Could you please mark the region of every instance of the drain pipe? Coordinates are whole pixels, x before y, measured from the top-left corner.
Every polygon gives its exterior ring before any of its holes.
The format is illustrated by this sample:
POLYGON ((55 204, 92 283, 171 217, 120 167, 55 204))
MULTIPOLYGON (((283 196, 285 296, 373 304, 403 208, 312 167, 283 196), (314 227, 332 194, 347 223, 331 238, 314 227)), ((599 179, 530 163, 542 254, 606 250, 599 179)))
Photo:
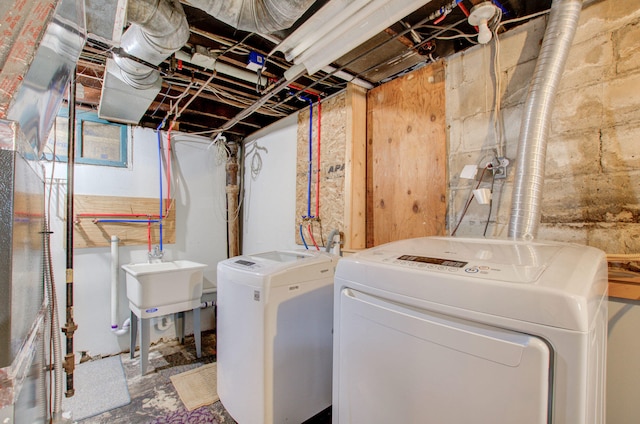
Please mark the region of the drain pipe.
POLYGON ((235 143, 228 143, 228 147, 230 152, 226 165, 226 183, 228 236, 228 257, 234 257, 240 255, 239 240, 239 229, 238 214, 239 203, 238 196, 239 196, 238 173, 239 166, 238 163, 238 145, 235 143))
POLYGON ((75 358, 73 346, 73 338, 78 325, 74 322, 73 309, 74 304, 73 295, 73 286, 74 282, 73 269, 73 256, 74 250, 73 245, 74 227, 73 223, 74 211, 74 175, 75 153, 76 129, 75 121, 76 119, 76 93, 77 89, 76 78, 77 68, 72 72, 69 90, 68 134, 67 171, 66 226, 66 323, 62 330, 66 336, 66 352, 64 364, 64 368, 66 373, 66 388, 65 397, 71 397, 75 394, 73 377, 75 365, 75 358))
POLYGON ((510 238, 530 240, 536 237, 540 220, 542 193, 544 181, 546 151, 550 120, 556 93, 575 34, 582 6, 582 0, 554 0, 551 7, 551 12, 525 105, 516 161, 517 165, 513 189, 511 212, 508 234, 510 238))
POLYGON ((118 336, 127 334, 130 326, 130 320, 128 317, 123 323, 122 328, 119 329, 117 312, 118 312, 118 298, 119 276, 119 238, 113 234, 111 237, 111 329, 112 333, 118 336))

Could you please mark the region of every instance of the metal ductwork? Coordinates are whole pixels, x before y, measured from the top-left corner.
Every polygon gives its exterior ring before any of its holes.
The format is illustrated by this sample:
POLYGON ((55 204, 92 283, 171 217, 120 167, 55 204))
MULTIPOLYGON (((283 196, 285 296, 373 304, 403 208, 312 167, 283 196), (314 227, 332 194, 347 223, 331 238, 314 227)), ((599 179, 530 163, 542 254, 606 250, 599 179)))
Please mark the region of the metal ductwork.
POLYGON ((315 1, 313 0, 234 0, 229 1, 211 0, 187 0, 185 3, 202 10, 219 20, 244 31, 268 34, 291 27, 315 1))
POLYGON ((532 239, 536 237, 541 215, 541 205, 544 180, 547 141, 553 104, 578 23, 582 6, 582 0, 553 0, 549 20, 526 101, 518 144, 517 163, 508 234, 512 238, 532 239))
MULTIPOLYGON (((188 41, 190 33, 186 17, 179 0, 129 0, 126 17, 132 24, 122 36, 121 47, 126 54, 142 60, 150 65, 157 66, 173 53, 178 50, 188 41)), ((105 76, 99 110, 99 117, 115 121, 137 124, 161 89, 162 81, 157 70, 128 57, 114 56, 114 60, 107 60, 105 76)))

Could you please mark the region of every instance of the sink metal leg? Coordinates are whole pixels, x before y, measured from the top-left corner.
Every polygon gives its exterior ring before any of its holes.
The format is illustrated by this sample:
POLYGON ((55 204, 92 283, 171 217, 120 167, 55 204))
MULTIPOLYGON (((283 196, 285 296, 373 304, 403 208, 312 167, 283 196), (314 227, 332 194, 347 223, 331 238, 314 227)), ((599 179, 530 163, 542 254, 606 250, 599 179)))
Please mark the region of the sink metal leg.
POLYGON ((196 348, 196 352, 197 358, 200 358, 202 354, 201 339, 200 311, 200 307, 198 307, 193 309, 193 321, 194 337, 196 348))
POLYGON ((133 359, 134 357, 137 339, 138 321, 137 317, 132 310, 130 313, 130 358, 133 359))
POLYGON ((182 344, 184 344, 185 330, 185 321, 184 312, 176 312, 178 313, 174 313, 174 322, 176 334, 178 341, 182 344))
POLYGON ((141 370, 142 376, 146 373, 148 362, 148 357, 150 345, 150 326, 151 318, 144 318, 139 321, 141 321, 140 354, 141 370))

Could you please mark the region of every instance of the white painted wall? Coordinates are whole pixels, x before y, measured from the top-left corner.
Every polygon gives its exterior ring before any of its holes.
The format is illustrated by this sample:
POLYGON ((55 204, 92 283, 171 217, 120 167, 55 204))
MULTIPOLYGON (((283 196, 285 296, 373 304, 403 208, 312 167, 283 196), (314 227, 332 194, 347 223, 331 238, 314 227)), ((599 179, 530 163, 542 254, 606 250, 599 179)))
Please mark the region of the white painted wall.
POLYGON ((246 139, 244 151, 245 158, 243 208, 243 229, 242 252, 248 254, 280 249, 294 249, 303 247, 295 243, 296 157, 297 112, 256 133, 246 139))
MULTIPOLYGON (((176 201, 176 243, 164 245, 165 260, 187 259, 207 264, 204 274, 206 288, 215 287, 217 262, 226 258, 226 222, 220 212, 225 206, 225 183, 224 164, 220 165, 216 162, 216 150, 207 148, 211 140, 173 132, 172 196, 176 201)), ((117 336, 110 331, 110 247, 74 249, 74 319, 78 326, 74 341, 75 352, 87 351, 90 356, 114 354, 129 349, 129 335, 117 336)), ((129 169, 86 165, 75 165, 75 194, 133 197, 159 197, 157 135, 150 129, 134 128, 132 134, 129 169)), ((65 270, 66 266, 64 213, 67 169, 65 163, 56 163, 54 173, 60 184, 53 184, 51 214, 51 245, 61 325, 65 322, 65 270)), ((147 246, 120 247, 120 264, 146 262, 147 246)), ((123 271, 120 271, 119 306, 118 314, 120 326, 129 315, 123 271)), ((203 330, 214 328, 215 320, 212 308, 201 311, 201 326, 203 330)), ((154 324, 150 340, 175 337, 174 325, 162 332, 154 324)), ((191 319, 187 318, 187 334, 192 332, 191 319)), ((51 177, 51 164, 46 165, 47 178, 51 177)), ((211 300, 213 295, 205 295, 202 299, 211 300)))

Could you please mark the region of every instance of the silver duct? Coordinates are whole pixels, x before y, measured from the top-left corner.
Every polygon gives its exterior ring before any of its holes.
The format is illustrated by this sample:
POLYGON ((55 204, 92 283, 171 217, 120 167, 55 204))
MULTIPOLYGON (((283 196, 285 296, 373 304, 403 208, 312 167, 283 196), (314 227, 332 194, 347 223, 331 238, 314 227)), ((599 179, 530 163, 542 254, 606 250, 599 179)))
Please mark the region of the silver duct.
POLYGON ((526 101, 520 134, 516 161, 517 165, 513 191, 511 213, 508 233, 511 238, 533 239, 537 234, 541 213, 542 192, 544 181, 546 150, 550 119, 554 100, 557 89, 576 30, 582 6, 582 0, 553 0, 550 16, 526 101))
POLYGON ((185 3, 202 10, 221 21, 241 30, 252 32, 268 34, 277 31, 289 28, 295 23, 314 2, 314 0, 253 0, 249 1, 241 0, 222 1, 218 0, 186 0, 185 3))
MULTIPOLYGON (((187 42, 190 34, 187 20, 179 0, 130 0, 127 9, 127 18, 132 24, 123 35, 121 41, 121 47, 127 54, 140 59, 152 65, 158 65, 187 42)), ((122 79, 136 89, 146 89, 152 87, 159 77, 158 72, 134 60, 116 55, 114 59, 122 71, 122 79)))
MULTIPOLYGON (((188 23, 180 2, 176 0, 129 0, 127 11, 128 20, 133 23, 122 36, 121 47, 127 55, 140 59, 153 66, 158 65, 187 42, 190 35, 188 23)), ((122 56, 114 56, 114 59, 107 59, 105 75, 98 112, 99 118, 137 125, 161 89, 162 81, 158 71, 135 60, 122 56)))

